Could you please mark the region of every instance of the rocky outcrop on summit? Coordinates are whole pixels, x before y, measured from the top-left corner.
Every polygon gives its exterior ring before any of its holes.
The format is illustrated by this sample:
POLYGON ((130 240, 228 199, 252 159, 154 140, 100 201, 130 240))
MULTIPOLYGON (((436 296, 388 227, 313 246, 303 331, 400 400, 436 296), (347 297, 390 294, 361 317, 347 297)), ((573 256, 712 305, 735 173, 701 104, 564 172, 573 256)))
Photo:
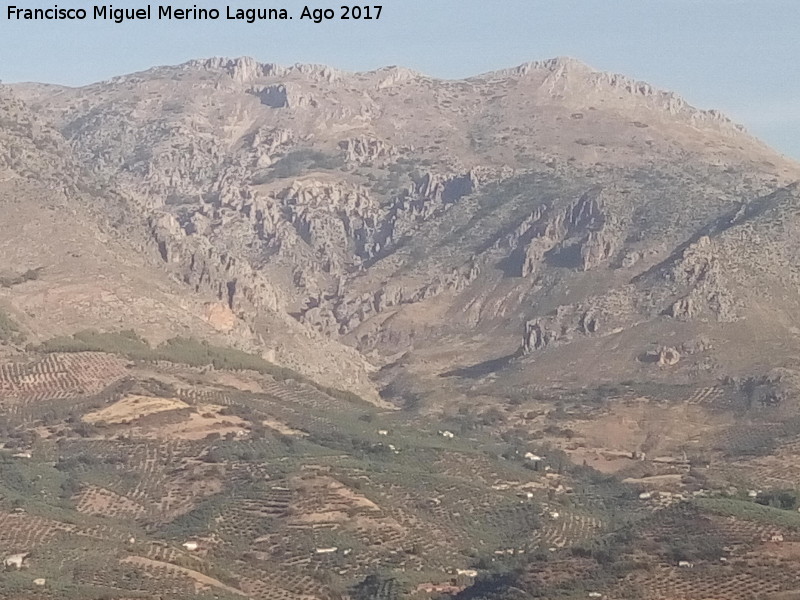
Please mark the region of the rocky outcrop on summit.
MULTIPOLYGON (((267 77, 288 77, 295 73, 301 74, 308 79, 315 82, 333 83, 341 77, 341 72, 326 65, 298 64, 287 67, 272 63, 260 63, 251 57, 226 58, 216 57, 207 59, 194 60, 177 67, 185 72, 201 70, 214 74, 225 72, 235 83, 248 83, 267 77)), ((161 67, 165 70, 173 70, 173 67, 161 67)))
POLYGON ((290 84, 272 84, 274 85, 258 86, 247 89, 247 93, 251 94, 257 97, 263 105, 276 109, 284 108, 291 109, 299 109, 309 107, 315 107, 319 105, 312 96, 305 94, 298 88, 290 84))
POLYGON ((559 98, 569 102, 579 99, 591 101, 599 97, 606 99, 610 96, 617 101, 633 100, 642 102, 648 109, 664 112, 672 117, 679 117, 695 124, 715 127, 722 131, 729 130, 733 134, 744 131, 740 125, 735 124, 718 110, 700 110, 690 105, 676 93, 658 89, 648 83, 619 74, 595 71, 580 61, 567 57, 558 57, 542 61, 529 62, 514 68, 492 72, 472 79, 485 79, 497 82, 510 78, 527 80, 535 85, 540 93, 559 98))

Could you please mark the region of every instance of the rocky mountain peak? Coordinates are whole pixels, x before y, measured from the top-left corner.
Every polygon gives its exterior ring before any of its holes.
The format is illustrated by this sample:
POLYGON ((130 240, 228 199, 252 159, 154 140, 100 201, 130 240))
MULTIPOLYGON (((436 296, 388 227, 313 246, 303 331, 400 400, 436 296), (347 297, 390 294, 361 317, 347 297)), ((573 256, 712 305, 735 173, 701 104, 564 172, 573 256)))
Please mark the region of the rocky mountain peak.
POLYGON ((624 75, 596 70, 580 60, 569 57, 556 57, 551 59, 524 63, 514 68, 490 72, 470 79, 479 82, 484 81, 501 86, 508 80, 526 83, 547 98, 571 105, 593 106, 597 109, 601 108, 599 104, 606 103, 617 106, 622 105, 627 112, 643 108, 661 112, 672 118, 676 117, 695 126, 712 126, 739 132, 745 131, 742 126, 734 123, 719 111, 698 109, 674 92, 661 90, 646 82, 637 80, 624 75))
POLYGON ((486 79, 521 78, 527 77, 542 71, 546 71, 558 74, 562 76, 568 71, 573 72, 586 73, 594 71, 587 64, 575 58, 564 56, 560 56, 544 60, 525 62, 515 67, 492 71, 481 75, 476 76, 470 79, 486 79))
POLYGON ((214 72, 222 71, 231 77, 235 82, 244 84, 255 83, 264 78, 278 78, 299 74, 304 79, 310 82, 332 84, 342 77, 343 72, 325 65, 300 63, 290 66, 284 66, 273 63, 262 63, 251 57, 226 58, 220 57, 193 60, 178 66, 180 70, 191 71, 196 70, 214 72))
MULTIPOLYGON (((267 339, 277 327, 292 339, 272 347, 278 360, 299 369, 306 352, 313 372, 327 372, 350 364, 363 391, 366 357, 380 367, 400 352, 426 372, 425 351, 443 340, 475 335, 474 358, 502 349, 526 356, 514 364, 525 381, 527 365, 626 331, 643 354, 650 350, 636 332, 650 327, 660 346, 678 347, 664 339, 688 323, 740 323, 753 303, 738 288, 783 286, 753 275, 741 262, 740 241, 768 226, 755 207, 778 188, 800 178, 800 168, 735 127, 717 113, 694 109, 678 96, 627 77, 599 72, 572 58, 557 58, 455 81, 433 79, 399 66, 352 74, 320 65, 279 66, 245 58, 213 58, 157 69, 78 89, 31 86, 16 89, 53 123, 72 154, 124 198, 123 229, 169 273, 193 292, 218 303, 257 339, 267 339), (727 218, 736 224, 714 237, 707 232, 727 218), (310 343, 326 349, 326 356, 308 350, 310 343)), ((791 265, 795 245, 789 241, 775 254, 791 265)))

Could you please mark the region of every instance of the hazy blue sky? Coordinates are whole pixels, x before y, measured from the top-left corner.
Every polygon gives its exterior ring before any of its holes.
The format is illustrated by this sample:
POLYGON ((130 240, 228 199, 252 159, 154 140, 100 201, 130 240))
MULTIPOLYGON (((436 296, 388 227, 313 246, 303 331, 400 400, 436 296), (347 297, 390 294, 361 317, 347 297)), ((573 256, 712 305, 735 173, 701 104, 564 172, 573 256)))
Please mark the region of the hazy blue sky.
MULTIPOLYGON (((405 65, 437 77, 458 78, 527 61, 562 55, 574 56, 599 69, 620 72, 676 91, 701 108, 719 108, 785 153, 800 157, 800 0, 494 0, 384 0, 381 21, 305 23, 298 20, 305 1, 230 0, 231 7, 286 7, 295 17, 294 21, 248 24, 223 20, 208 22, 144 22, 121 25, 95 22, 11 22, 6 20, 7 0, 0 2, 0 79, 7 81, 41 81, 78 85, 161 64, 174 64, 196 57, 249 55, 265 62, 288 64, 299 62, 323 63, 350 70, 363 70, 391 64, 405 65)), ((51 7, 55 4, 36 0, 19 0, 10 3, 30 7, 51 7)), ((86 0, 56 0, 61 7, 87 7, 86 0)), ((119 1, 118 6, 144 6, 146 1, 119 1)), ((198 0, 198 6, 223 8, 224 4, 198 0)), ((339 7, 341 1, 308 5, 314 7, 339 7)))

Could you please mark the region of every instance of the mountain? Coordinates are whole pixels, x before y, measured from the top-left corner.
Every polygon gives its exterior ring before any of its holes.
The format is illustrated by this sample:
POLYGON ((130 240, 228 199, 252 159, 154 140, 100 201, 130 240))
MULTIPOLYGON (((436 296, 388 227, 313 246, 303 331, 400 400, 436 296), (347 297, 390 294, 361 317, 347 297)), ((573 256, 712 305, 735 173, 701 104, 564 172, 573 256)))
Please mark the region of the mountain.
MULTIPOLYGON (((74 550, 99 514, 114 531, 98 538, 108 545, 132 526, 150 545, 112 563, 126 573, 169 572, 158 593, 188 576, 201 592, 264 598, 395 597, 428 587, 465 597, 554 597, 595 587, 611 598, 708 597, 657 592, 690 586, 676 562, 706 562, 694 575, 698 595, 735 564, 750 565, 772 535, 800 541, 792 500, 779 494, 800 486, 792 467, 800 431, 797 402, 800 296, 800 164, 777 153, 716 111, 697 110, 675 94, 562 57, 455 81, 435 79, 397 66, 356 74, 316 65, 278 66, 244 58, 214 58, 127 75, 80 88, 35 84, 4 86, 0 98, 0 283, 0 397, 8 414, 7 446, 35 456, 60 504, 81 525, 58 543, 74 550), (197 538, 204 554, 196 561, 179 546, 197 538), (715 541, 711 550, 690 531, 694 525, 715 541), (119 469, 142 481, 129 489, 119 469)), ((81 561, 69 585, 116 588, 81 561)), ((749 590, 792 592, 791 576, 777 586, 747 570, 749 590)), ((10 516, 22 488, 0 486, 10 516)), ((28 507, 53 520, 49 503, 28 507)), ((23 468, 10 482, 36 476, 23 468)))
POLYGON ((637 358, 661 345, 679 347, 702 333, 717 349, 680 362, 668 378, 716 377, 749 369, 750 359, 727 350, 733 337, 776 327, 779 335, 763 335, 764 343, 792 344, 794 247, 790 230, 799 165, 775 153, 717 112, 697 110, 675 95, 617 75, 599 73, 573 59, 559 58, 458 81, 440 81, 397 66, 354 75, 323 66, 281 67, 245 59, 208 59, 152 70, 77 89, 20 85, 15 91, 57 128, 90 174, 120 194, 140 222, 130 225, 140 243, 158 247, 168 272, 193 288, 213 294, 249 329, 264 308, 292 317, 304 331, 314 330, 369 357, 371 364, 406 371, 430 392, 441 386, 441 373, 509 356, 523 347, 527 357, 510 361, 505 370, 516 386, 534 379, 572 385, 659 375, 637 358), (568 354, 598 369, 560 368, 568 354), (759 240, 780 230, 787 235, 766 245, 759 240), (783 315, 764 323, 765 310, 783 315))
MULTIPOLYGON (((166 251, 150 233, 152 217, 83 165, 63 136, 22 103, 15 93, 6 91, 2 99, 3 127, 3 178, 0 184, 5 216, 2 223, 5 261, 0 268, 5 282, 0 297, 4 310, 28 343, 40 342, 53 337, 86 329, 115 330, 133 329, 156 344, 175 336, 192 336, 240 346, 271 357, 278 351, 283 362, 335 384, 360 390, 365 397, 378 399, 366 377, 371 368, 353 351, 304 328, 268 303, 275 300, 267 297, 257 318, 258 328, 241 324, 228 306, 227 290, 191 288, 164 269, 160 253, 166 251)), ((226 272, 236 273, 235 261, 224 266, 226 272)))

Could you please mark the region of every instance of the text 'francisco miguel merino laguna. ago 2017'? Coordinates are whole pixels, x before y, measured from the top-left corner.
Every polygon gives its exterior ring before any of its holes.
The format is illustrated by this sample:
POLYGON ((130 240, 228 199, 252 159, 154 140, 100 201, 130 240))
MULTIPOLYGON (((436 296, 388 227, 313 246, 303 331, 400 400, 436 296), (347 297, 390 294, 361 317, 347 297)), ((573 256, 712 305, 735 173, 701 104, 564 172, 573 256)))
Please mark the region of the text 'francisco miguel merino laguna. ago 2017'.
POLYGON ((228 6, 220 9, 214 8, 200 8, 196 5, 189 7, 175 7, 171 5, 148 5, 137 8, 117 8, 112 5, 94 6, 87 8, 66 8, 55 5, 51 8, 23 8, 15 6, 7 6, 7 19, 20 21, 37 20, 106 20, 118 23, 140 20, 164 20, 195 21, 224 19, 243 21, 249 23, 267 20, 289 20, 297 17, 301 20, 308 20, 318 23, 327 20, 337 19, 348 20, 376 20, 380 18, 382 6, 340 6, 335 10, 331 8, 317 8, 306 6, 297 14, 292 16, 286 8, 235 8, 228 6))

